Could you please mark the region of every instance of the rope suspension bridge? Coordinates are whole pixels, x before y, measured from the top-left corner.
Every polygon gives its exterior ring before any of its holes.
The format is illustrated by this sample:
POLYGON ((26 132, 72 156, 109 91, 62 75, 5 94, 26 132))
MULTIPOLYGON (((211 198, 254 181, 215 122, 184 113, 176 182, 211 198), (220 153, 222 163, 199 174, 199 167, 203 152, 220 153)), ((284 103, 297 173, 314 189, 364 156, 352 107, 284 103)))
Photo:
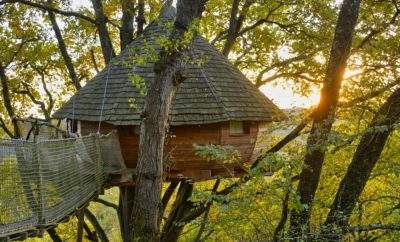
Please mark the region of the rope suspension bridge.
POLYGON ((107 183, 107 175, 120 173, 124 166, 116 134, 107 136, 93 135, 75 138, 36 141, 38 142, 18 140, 0 140, 0 239, 21 239, 21 236, 33 236, 47 228, 67 219, 71 215, 88 204, 93 198, 102 193, 107 183))

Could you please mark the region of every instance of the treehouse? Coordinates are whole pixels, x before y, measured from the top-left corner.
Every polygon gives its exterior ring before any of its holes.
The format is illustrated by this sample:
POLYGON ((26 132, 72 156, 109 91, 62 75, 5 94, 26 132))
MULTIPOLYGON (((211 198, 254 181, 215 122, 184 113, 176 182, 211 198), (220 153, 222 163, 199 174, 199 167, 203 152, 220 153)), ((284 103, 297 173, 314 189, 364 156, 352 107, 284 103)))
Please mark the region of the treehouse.
MULTIPOLYGON (((202 61, 189 61, 183 73, 186 79, 181 85, 174 98, 170 113, 170 129, 167 136, 165 154, 165 168, 167 180, 182 176, 200 180, 212 179, 217 176, 226 177, 239 176, 243 171, 243 163, 253 161, 255 144, 260 127, 271 122, 280 120, 285 117, 282 112, 249 81, 246 77, 203 37, 197 36, 190 48, 191 58, 202 61), (232 164, 199 156, 194 149, 194 144, 201 145, 217 145, 233 147, 240 152, 240 159, 232 164)), ((57 118, 70 120, 76 131, 84 135, 97 132, 101 120, 100 133, 107 133, 113 130, 117 131, 123 158, 128 168, 135 168, 138 157, 138 151, 141 114, 145 101, 145 96, 143 92, 143 82, 147 85, 154 77, 154 61, 148 58, 152 51, 160 51, 159 41, 161 37, 169 35, 166 24, 174 19, 174 8, 164 9, 157 20, 148 25, 141 36, 137 38, 117 56, 99 73, 80 90, 61 108, 53 116, 57 118)))

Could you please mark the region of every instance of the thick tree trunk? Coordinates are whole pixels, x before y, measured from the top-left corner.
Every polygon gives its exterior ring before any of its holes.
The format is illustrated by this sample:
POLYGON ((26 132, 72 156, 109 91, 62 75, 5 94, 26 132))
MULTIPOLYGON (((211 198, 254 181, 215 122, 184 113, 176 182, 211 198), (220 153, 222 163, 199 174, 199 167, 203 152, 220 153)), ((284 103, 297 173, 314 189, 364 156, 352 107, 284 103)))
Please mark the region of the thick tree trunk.
MULTIPOLYGON (((75 69, 69 54, 63 37, 60 29, 56 20, 56 18, 54 12, 50 11, 48 11, 48 16, 50 20, 51 24, 57 40, 58 47, 65 64, 68 71, 69 76, 73 84, 78 91, 81 87, 79 80, 75 71, 75 69)), ((52 1, 53 0, 48 0, 48 5, 51 5, 52 1)))
POLYGON ((134 4, 134 0, 120 0, 120 2, 122 10, 122 17, 121 22, 122 20, 122 25, 120 29, 120 41, 121 51, 130 43, 132 42, 133 38, 134 29, 133 28, 133 24, 135 11, 134 4))
POLYGON ((106 24, 106 17, 104 13, 103 8, 102 1, 100 0, 91 0, 94 11, 95 12, 97 29, 98 29, 100 42, 104 59, 106 64, 108 64, 111 59, 111 58, 115 56, 115 52, 113 48, 109 33, 106 24))
POLYGON ((299 236, 303 230, 307 234, 309 230, 309 221, 311 209, 314 197, 319 181, 321 169, 324 161, 325 150, 334 119, 338 101, 341 84, 351 46, 353 33, 357 21, 360 3, 360 0, 344 0, 340 10, 329 61, 321 94, 319 106, 314 113, 312 130, 308 138, 305 158, 298 187, 298 193, 300 197, 300 202, 307 207, 301 211, 292 210, 291 215, 291 230, 295 236, 299 236))
POLYGON ((344 227, 348 226, 348 222, 352 211, 368 180, 373 169, 378 161, 387 140, 393 129, 392 125, 400 121, 400 89, 397 89, 387 100, 379 110, 368 127, 372 130, 364 134, 361 139, 346 174, 342 180, 326 220, 325 224, 328 230, 335 226, 344 227), (373 128, 383 128, 379 130, 373 128))
POLYGON ((5 72, 5 66, 4 68, 0 62, 0 81, 2 89, 3 104, 5 107, 11 122, 13 126, 14 130, 13 134, 15 139, 21 138, 21 132, 18 126, 18 122, 16 118, 16 115, 12 106, 11 98, 10 93, 8 79, 5 72))
POLYGON ((144 6, 145 8, 144 0, 139 0, 138 3, 138 12, 136 20, 137 24, 137 36, 141 35, 143 31, 144 27, 144 25, 146 22, 144 14, 144 6))
MULTIPOLYGON (((156 62, 154 67, 155 77, 148 90, 141 127, 139 150, 139 156, 137 167, 136 189, 133 210, 134 217, 133 224, 134 235, 135 239, 150 241, 157 241, 159 237, 159 214, 161 203, 161 194, 163 167, 163 154, 165 135, 168 125, 168 117, 173 95, 183 79, 178 70, 180 64, 178 63, 183 51, 187 47, 181 46, 179 50, 167 51, 162 51, 160 55, 160 60, 156 62)), ((179 0, 177 6, 177 15, 172 33, 169 37, 170 41, 180 41, 183 37, 193 19, 200 16, 204 9, 205 1, 179 0)))

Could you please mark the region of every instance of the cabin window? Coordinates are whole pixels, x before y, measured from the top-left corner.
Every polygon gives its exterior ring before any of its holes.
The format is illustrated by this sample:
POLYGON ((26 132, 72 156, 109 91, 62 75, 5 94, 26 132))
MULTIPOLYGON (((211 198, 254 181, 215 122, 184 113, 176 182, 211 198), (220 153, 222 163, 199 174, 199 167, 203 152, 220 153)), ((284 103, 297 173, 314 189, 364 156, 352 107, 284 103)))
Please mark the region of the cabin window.
POLYGON ((229 128, 229 134, 232 135, 242 135, 246 133, 246 128, 244 122, 240 121, 230 121, 229 128))

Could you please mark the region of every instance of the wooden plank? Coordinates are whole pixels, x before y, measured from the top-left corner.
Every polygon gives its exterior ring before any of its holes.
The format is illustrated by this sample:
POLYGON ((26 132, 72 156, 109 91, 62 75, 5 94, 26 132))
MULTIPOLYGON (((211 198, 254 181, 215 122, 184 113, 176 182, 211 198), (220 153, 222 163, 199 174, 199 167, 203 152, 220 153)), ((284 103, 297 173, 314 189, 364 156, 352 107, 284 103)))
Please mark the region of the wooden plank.
MULTIPOLYGON (((221 162, 211 161, 196 155, 192 144, 206 145, 210 144, 233 145, 241 154, 242 158, 242 162, 250 162, 253 155, 259 127, 257 122, 245 122, 244 126, 247 133, 240 135, 229 135, 229 122, 223 122, 214 124, 198 125, 176 126, 171 127, 167 137, 165 151, 165 156, 168 160, 168 164, 164 165, 168 168, 168 179, 176 178, 180 176, 178 174, 192 176, 198 179, 210 179, 216 174, 230 177, 235 173, 234 169, 241 169, 241 164, 222 164, 221 162), (227 171, 226 166, 232 167, 227 171)), ((134 126, 115 126, 105 123, 102 126, 102 131, 117 129, 123 157, 128 168, 135 168, 138 156, 139 137, 138 132, 138 128, 134 126)), ((97 122, 82 122, 82 133, 97 132, 97 122)))

